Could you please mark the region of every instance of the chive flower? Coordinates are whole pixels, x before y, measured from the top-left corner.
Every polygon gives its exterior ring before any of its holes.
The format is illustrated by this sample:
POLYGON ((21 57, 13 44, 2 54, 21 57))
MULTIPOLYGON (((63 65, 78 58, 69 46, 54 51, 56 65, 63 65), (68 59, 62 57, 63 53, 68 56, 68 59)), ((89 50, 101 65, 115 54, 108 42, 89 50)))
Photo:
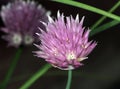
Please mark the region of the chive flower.
POLYGON ((45 26, 46 27, 46 31, 44 31, 40 28, 41 33, 36 33, 38 36, 39 40, 41 40, 41 44, 35 44, 39 50, 37 51, 35 51, 36 56, 44 59, 53 66, 63 70, 69 70, 73 69, 78 68, 78 67, 84 65, 81 62, 89 57, 87 57, 95 47, 98 44, 94 41, 88 41, 88 39, 90 31, 89 29, 85 29, 83 26, 84 16, 79 22, 79 15, 77 15, 75 19, 72 16, 66 17, 62 14, 59 13, 59 10, 57 14, 57 19, 53 19, 49 16, 48 15, 49 22, 47 24, 43 22, 42 22, 45 26))
POLYGON ((40 21, 48 22, 46 21, 48 21, 47 14, 48 14, 50 13, 46 11, 42 6, 37 4, 36 2, 28 0, 27 1, 21 0, 16 0, 13 2, 9 3, 6 5, 2 6, 1 10, 0 15, 2 19, 4 24, 5 24, 5 27, 1 27, 0 30, 6 33, 2 38, 6 40, 7 42, 8 40, 8 46, 20 47, 18 46, 23 45, 30 45, 35 41, 37 41, 35 33, 38 31, 37 26, 41 27, 44 30, 45 29, 43 24, 40 23, 40 21))

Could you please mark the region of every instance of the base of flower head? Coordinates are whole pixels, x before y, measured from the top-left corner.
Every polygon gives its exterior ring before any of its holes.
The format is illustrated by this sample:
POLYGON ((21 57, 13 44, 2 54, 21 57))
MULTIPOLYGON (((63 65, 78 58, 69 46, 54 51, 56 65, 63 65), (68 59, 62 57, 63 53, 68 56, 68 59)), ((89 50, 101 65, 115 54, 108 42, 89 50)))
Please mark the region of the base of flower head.
POLYGON ((68 62, 69 61, 63 62, 59 62, 57 63, 52 60, 45 60, 53 66, 53 67, 58 68, 62 70, 72 70, 77 68, 81 66, 83 66, 83 64, 75 60, 72 60, 68 62))

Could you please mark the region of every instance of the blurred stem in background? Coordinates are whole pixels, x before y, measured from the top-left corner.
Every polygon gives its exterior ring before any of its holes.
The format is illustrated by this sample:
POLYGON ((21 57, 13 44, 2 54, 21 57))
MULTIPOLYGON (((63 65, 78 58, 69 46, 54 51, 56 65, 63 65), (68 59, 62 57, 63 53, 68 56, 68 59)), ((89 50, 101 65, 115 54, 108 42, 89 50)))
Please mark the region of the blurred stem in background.
POLYGON ((101 32, 114 26, 120 23, 120 21, 113 20, 113 21, 107 23, 98 27, 91 31, 90 36, 96 35, 96 34, 101 32))
POLYGON ((68 78, 67 82, 66 89, 70 89, 72 78, 72 70, 68 70, 68 78))
MULTIPOLYGON (((100 26, 99 25, 108 17, 105 16, 103 16, 96 22, 95 23, 91 28, 93 30, 91 31, 90 36, 92 36, 98 33, 110 28, 120 23, 120 21, 114 20, 105 24, 104 24, 100 26), (99 26, 99 27, 98 28, 98 26, 99 26)), ((119 1, 107 12, 111 13, 115 10, 120 6, 120 1, 119 1)))
POLYGON ((22 52, 22 48, 18 48, 14 58, 13 59, 8 71, 6 74, 5 78, 2 83, 0 87, 2 87, 0 89, 5 89, 7 86, 9 82, 10 78, 11 78, 17 64, 18 60, 19 59, 22 52))
MULTIPOLYGON (((95 23, 91 28, 93 30, 101 24, 107 17, 105 16, 103 16, 96 22, 95 23)), ((117 9, 120 5, 120 1, 119 1, 107 12, 111 13, 117 9)))
POLYGON ((34 82, 48 71, 48 68, 49 70, 52 66, 49 64, 44 65, 40 70, 37 70, 39 71, 34 74, 33 75, 30 79, 23 84, 19 89, 28 89, 34 82))
POLYGON ((115 20, 120 21, 120 16, 118 16, 116 15, 103 10, 89 5, 79 2, 71 0, 66 0, 68 1, 64 0, 53 0, 53 1, 65 4, 73 6, 87 10, 101 15, 108 17, 115 20))

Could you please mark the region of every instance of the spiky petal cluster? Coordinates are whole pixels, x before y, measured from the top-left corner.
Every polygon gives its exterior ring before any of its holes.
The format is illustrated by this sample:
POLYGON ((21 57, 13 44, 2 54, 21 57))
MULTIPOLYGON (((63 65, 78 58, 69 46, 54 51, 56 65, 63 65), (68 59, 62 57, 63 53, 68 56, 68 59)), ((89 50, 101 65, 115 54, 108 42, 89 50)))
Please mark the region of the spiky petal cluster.
POLYGON ((90 30, 84 30, 83 26, 82 28, 84 17, 83 17, 81 21, 79 21, 79 17, 77 14, 76 19, 73 19, 73 17, 65 17, 64 19, 63 13, 61 16, 59 12, 58 11, 57 19, 54 21, 49 15, 49 20, 48 24, 42 23, 45 24, 47 31, 45 31, 41 30, 42 33, 40 34, 37 33, 41 41, 41 45, 35 45, 41 50, 37 51, 36 50, 36 55, 39 57, 43 58, 48 62, 53 65, 53 66, 58 68, 64 70, 74 69, 82 65, 81 61, 82 61, 87 58, 88 54, 95 48, 96 44, 96 42, 90 41, 89 43, 88 38, 90 30))
POLYGON ((6 27, 1 28, 2 31, 8 34, 2 37, 10 43, 7 45, 11 45, 17 47, 22 44, 24 45, 28 45, 32 43, 35 39, 35 35, 34 34, 38 31, 37 28, 39 25, 43 30, 44 28, 43 24, 42 24, 38 21, 42 21, 46 22, 48 21, 47 14, 49 14, 42 6, 37 4, 36 2, 28 0, 28 1, 19 0, 15 0, 15 2, 10 3, 5 6, 2 6, 1 12, 0 13, 3 21, 6 27))

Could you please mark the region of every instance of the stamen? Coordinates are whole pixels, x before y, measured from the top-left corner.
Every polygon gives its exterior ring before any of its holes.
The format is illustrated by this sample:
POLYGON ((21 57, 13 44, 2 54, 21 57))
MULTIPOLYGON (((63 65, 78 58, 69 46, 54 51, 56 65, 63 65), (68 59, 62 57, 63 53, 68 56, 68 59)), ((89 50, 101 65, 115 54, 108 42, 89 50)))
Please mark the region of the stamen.
POLYGON ((67 60, 71 60, 76 59, 76 55, 72 52, 71 52, 67 54, 67 60))

